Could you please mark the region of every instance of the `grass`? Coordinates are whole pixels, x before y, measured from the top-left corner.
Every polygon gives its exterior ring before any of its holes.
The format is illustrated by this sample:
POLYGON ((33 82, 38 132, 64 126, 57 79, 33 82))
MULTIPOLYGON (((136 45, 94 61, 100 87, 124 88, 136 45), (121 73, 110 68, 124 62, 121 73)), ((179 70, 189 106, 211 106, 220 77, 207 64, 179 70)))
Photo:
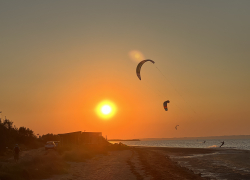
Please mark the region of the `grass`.
POLYGON ((22 180, 49 178, 52 174, 58 174, 65 173, 68 165, 66 163, 62 158, 61 156, 57 155, 56 156, 56 152, 48 152, 50 153, 46 153, 37 155, 24 159, 20 160, 20 162, 16 163, 12 162, 6 163, 0 165, 0 179, 3 180, 22 180))
POLYGON ((34 150, 27 151, 23 156, 18 163, 14 163, 13 157, 10 161, 9 156, 5 158, 0 159, 0 180, 21 180, 40 179, 47 178, 55 174, 67 173, 67 169, 69 166, 66 161, 75 162, 81 162, 91 158, 97 155, 105 155, 111 150, 123 150, 129 148, 129 147, 121 143, 119 144, 93 145, 75 145, 59 147, 56 151, 54 150, 48 150, 46 151, 42 148, 34 150))

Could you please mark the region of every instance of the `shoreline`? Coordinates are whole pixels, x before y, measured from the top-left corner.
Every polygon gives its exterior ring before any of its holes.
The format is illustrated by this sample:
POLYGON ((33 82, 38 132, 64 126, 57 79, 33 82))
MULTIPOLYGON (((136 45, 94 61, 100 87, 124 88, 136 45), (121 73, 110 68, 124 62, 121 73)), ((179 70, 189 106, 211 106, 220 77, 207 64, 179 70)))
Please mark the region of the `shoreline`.
POLYGON ((177 163, 181 166, 187 168, 195 173, 200 175, 204 178, 222 180, 222 179, 235 180, 239 179, 244 180, 250 179, 250 151, 246 150, 226 148, 168 148, 154 147, 151 149, 157 150, 169 157, 173 161, 177 163))
MULTIPOLYGON (((153 147, 168 147, 175 148, 173 147, 188 148, 212 148, 219 149, 222 143, 220 142, 224 141, 226 143, 220 148, 223 149, 233 149, 246 150, 250 150, 250 139, 236 140, 232 139, 226 140, 221 140, 215 139, 209 140, 209 139, 204 141, 196 140, 170 140, 142 141, 137 142, 131 141, 127 141, 121 142, 129 146, 134 146, 153 147)), ((118 140, 117 143, 119 142, 118 140)))

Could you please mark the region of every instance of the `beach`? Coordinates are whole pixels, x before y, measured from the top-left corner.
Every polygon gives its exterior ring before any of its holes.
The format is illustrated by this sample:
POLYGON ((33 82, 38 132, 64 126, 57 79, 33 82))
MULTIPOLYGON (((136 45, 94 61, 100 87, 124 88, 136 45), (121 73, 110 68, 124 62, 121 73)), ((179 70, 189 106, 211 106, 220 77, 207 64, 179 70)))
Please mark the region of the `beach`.
POLYGON ((45 180, 57 180, 84 179, 88 180, 97 179, 118 180, 149 179, 176 179, 174 180, 189 179, 250 179, 249 167, 249 155, 248 151, 224 149, 186 148, 174 148, 152 147, 132 147, 131 149, 119 151, 111 151, 106 155, 100 155, 82 162, 68 162, 70 166, 68 174, 57 175, 45 180))
MULTIPOLYGON (((225 148, 190 148, 168 147, 156 147, 128 146, 123 146, 123 148, 114 148, 102 153, 95 153, 91 156, 81 157, 87 149, 82 148, 71 151, 63 152, 52 150, 44 150, 44 148, 22 151, 19 163, 13 163, 13 157, 0 163, 2 171, 0 173, 14 173, 16 178, 25 179, 23 172, 27 172, 27 179, 33 179, 34 178, 48 180, 97 180, 101 179, 106 180, 163 180, 167 179, 174 180, 183 180, 181 179, 192 180, 208 179, 215 180, 250 180, 250 150, 244 150, 225 148), (78 152, 83 152, 82 155, 78 152)), ((9 179, 13 176, 8 175, 9 179)))
POLYGON ((131 147, 129 150, 111 151, 106 155, 99 155, 91 159, 89 159, 83 162, 68 162, 70 166, 68 173, 54 176, 45 180, 62 180, 79 179, 91 180, 95 179, 118 180, 138 180, 142 179, 149 180, 153 179, 157 180, 161 179, 178 180, 188 179, 192 180, 209 179, 215 179, 220 180, 224 179, 239 180, 239 179, 244 180, 250 179, 250 163, 249 151, 243 150, 216 148, 177 148, 155 147, 131 147))
POLYGON ((82 179, 91 180, 96 179, 118 180, 155 179, 171 179, 175 180, 182 179, 204 179, 199 176, 195 174, 191 171, 178 165, 166 156, 157 149, 139 148, 138 147, 126 150, 118 151, 111 151, 106 155, 101 155, 91 159, 81 162, 77 163, 69 162, 70 166, 69 173, 67 174, 55 176, 46 180, 57 180, 82 179))

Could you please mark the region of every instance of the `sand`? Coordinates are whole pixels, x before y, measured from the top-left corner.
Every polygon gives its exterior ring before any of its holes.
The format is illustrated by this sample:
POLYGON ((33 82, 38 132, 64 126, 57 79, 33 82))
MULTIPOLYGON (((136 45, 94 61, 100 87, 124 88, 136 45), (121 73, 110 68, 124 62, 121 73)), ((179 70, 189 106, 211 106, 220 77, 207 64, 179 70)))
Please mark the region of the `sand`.
POLYGON ((76 162, 69 162, 70 166, 69 173, 61 175, 54 176, 45 180, 75 180, 79 179, 88 180, 138 180, 142 179, 149 180, 154 179, 158 180, 162 179, 177 180, 191 179, 195 180, 204 179, 186 168, 180 166, 174 162, 162 152, 158 149, 144 148, 136 147, 138 148, 132 148, 128 150, 114 151, 109 151, 108 155, 103 155, 97 156, 84 162, 74 163, 76 162))
POLYGON ((149 147, 135 147, 127 150, 117 151, 109 151, 108 155, 100 155, 86 161, 77 163, 73 162, 67 162, 70 164, 69 173, 55 176, 45 180, 90 180, 138 180, 144 179, 145 180, 186 180, 215 179, 220 180, 224 179, 233 180, 239 180, 250 179, 250 151, 219 148, 171 148, 149 147))

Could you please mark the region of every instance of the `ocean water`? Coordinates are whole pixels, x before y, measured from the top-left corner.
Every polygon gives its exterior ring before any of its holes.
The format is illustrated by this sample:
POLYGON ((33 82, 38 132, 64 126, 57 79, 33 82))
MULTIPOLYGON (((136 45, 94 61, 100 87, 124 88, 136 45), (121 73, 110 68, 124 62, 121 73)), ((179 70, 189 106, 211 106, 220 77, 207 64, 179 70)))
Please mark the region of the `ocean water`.
MULTIPOLYGON (((250 150, 250 139, 224 139, 226 140, 220 139, 211 139, 207 140, 206 139, 202 140, 151 140, 131 141, 121 141, 123 143, 130 146, 140 146, 159 147, 172 147, 191 148, 218 148, 221 144, 222 141, 224 141, 224 145, 221 147, 225 148, 229 148, 246 150, 250 150), (203 142, 206 141, 205 143, 203 142)), ((118 141, 113 141, 110 143, 115 143, 120 142, 118 141)))

